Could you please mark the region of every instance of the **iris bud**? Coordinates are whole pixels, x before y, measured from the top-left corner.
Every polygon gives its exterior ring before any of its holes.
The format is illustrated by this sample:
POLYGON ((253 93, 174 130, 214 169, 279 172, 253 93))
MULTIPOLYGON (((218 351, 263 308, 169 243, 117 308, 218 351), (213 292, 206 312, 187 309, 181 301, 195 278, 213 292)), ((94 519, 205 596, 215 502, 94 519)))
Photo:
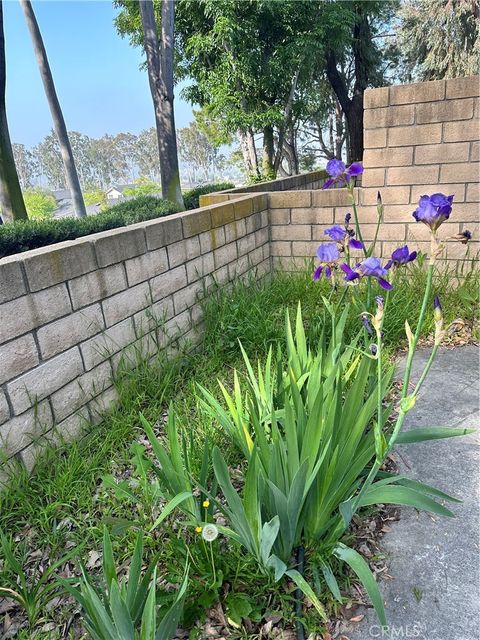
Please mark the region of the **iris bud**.
POLYGON ((435 322, 439 322, 443 320, 443 314, 441 305, 439 299, 437 295, 435 295, 434 300, 434 316, 435 322))

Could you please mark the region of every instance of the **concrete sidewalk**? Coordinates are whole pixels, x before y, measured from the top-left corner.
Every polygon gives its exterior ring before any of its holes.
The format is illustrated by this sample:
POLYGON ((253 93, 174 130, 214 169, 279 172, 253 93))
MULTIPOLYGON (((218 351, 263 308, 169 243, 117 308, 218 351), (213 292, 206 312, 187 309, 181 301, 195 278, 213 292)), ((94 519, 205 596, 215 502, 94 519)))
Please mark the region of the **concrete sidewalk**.
MULTIPOLYGON (((380 582, 390 629, 381 629, 373 609, 368 609, 362 622, 344 628, 344 634, 351 640, 389 639, 444 640, 480 640, 479 539, 480 485, 480 448, 478 434, 398 447, 401 473, 436 487, 463 500, 463 504, 447 503, 448 508, 455 513, 456 518, 444 518, 402 506, 400 520, 392 525, 392 531, 384 537, 382 545, 387 555, 388 572, 394 580, 380 582)), ((415 407, 408 416, 405 429, 426 426, 441 426, 474 428, 479 426, 479 349, 473 345, 452 350, 442 349, 431 370, 415 407)), ((422 349, 415 358, 413 380, 417 379, 430 352, 422 349)))

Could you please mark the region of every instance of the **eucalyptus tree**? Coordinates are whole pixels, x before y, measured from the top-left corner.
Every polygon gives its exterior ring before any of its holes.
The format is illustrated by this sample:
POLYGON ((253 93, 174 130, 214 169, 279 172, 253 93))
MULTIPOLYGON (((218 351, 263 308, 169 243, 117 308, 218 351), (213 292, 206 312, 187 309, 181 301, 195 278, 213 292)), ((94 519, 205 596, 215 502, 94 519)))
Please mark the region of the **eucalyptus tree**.
POLYGON ((211 143, 207 136, 199 127, 195 122, 191 122, 189 126, 178 130, 178 141, 180 156, 185 165, 189 167, 191 171, 191 182, 196 182, 196 172, 200 170, 203 174, 203 179, 208 180, 210 172, 218 167, 219 161, 219 147, 211 143))
POLYGON ((480 72, 480 21, 478 0, 404 0, 399 11, 399 48, 404 60, 406 81, 419 80, 431 80, 461 76, 476 75, 480 72))
POLYGON ((3 23, 3 2, 0 0, 0 207, 3 220, 8 220, 27 219, 27 214, 14 159, 6 112, 6 69, 5 46, 3 23))
POLYGON ((39 167, 39 172, 46 180, 49 187, 55 189, 65 189, 66 183, 64 167, 58 139, 52 129, 49 134, 41 141, 33 147, 32 152, 39 167))
POLYGON ((65 122, 56 91, 46 51, 37 21, 30 0, 20 0, 20 4, 23 10, 27 25, 30 32, 40 73, 52 116, 54 127, 58 140, 65 171, 66 182, 70 191, 74 210, 77 216, 81 217, 87 215, 71 146, 69 139, 65 122))
POLYGON ((19 180, 22 190, 32 186, 39 173, 39 167, 35 157, 31 150, 27 148, 24 144, 14 143, 12 145, 13 154, 19 180))
POLYGON ((181 190, 174 113, 174 82, 173 73, 175 0, 161 0, 161 14, 160 37, 158 39, 154 8, 152 0, 139 0, 139 5, 150 88, 154 106, 161 174, 162 196, 183 208, 183 198, 181 190))
POLYGON ((159 158, 159 151, 157 137, 157 132, 155 126, 141 131, 136 138, 133 152, 139 175, 148 178, 153 182, 157 182, 161 180, 159 158))

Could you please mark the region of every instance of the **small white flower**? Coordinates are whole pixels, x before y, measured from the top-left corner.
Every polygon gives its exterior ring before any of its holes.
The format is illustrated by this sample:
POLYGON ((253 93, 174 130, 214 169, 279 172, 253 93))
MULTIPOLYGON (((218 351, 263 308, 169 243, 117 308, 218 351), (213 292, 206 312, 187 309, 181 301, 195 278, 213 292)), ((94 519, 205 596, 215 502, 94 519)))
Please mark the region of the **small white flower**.
POLYGON ((203 527, 202 532, 202 537, 208 542, 212 542, 218 537, 219 533, 218 528, 213 524, 208 524, 203 527))

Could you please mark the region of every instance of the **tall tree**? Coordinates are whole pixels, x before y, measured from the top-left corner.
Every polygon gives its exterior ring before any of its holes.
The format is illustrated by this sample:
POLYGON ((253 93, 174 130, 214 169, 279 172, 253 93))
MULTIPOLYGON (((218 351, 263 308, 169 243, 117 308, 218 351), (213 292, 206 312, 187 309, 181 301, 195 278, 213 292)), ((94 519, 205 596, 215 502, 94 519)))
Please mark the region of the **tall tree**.
POLYGON ((157 132, 155 127, 142 130, 137 136, 134 150, 134 154, 140 175, 146 177, 155 182, 160 181, 159 160, 159 152, 157 132))
POLYGON ((478 0, 406 0, 401 6, 399 13, 400 22, 399 35, 400 50, 405 62, 405 80, 431 80, 479 74, 480 68, 480 21, 478 0))
POLYGON ((40 174, 45 177, 48 187, 55 189, 64 189, 66 184, 64 168, 58 140, 53 129, 41 142, 34 147, 32 151, 37 162, 38 162, 40 174))
POLYGON ((33 186, 35 178, 38 176, 39 167, 35 157, 31 150, 29 150, 24 144, 14 143, 12 145, 14 159, 21 187, 24 189, 33 186))
POLYGON ((75 165, 73 154, 63 116, 56 92, 45 48, 34 12, 30 0, 20 0, 20 1, 31 36, 40 73, 51 112, 55 130, 59 143, 65 169, 66 181, 71 194, 74 210, 77 216, 87 216, 79 180, 75 165))
POLYGON ((218 167, 220 163, 219 145, 215 146, 210 142, 205 133, 203 133, 195 122, 191 122, 189 126, 178 130, 178 143, 180 156, 185 165, 190 168, 191 172, 190 181, 195 183, 197 170, 202 171, 204 180, 208 180, 210 172, 218 167))
POLYGON ((27 219, 27 214, 16 169, 10 137, 6 112, 6 69, 5 46, 3 23, 3 1, 0 0, 0 204, 2 219, 7 220, 27 219))
POLYGON ((345 16, 351 32, 346 40, 340 41, 334 36, 331 42, 327 44, 325 51, 325 69, 327 77, 342 109, 347 125, 347 156, 349 162, 362 160, 363 152, 363 98, 365 90, 370 86, 381 86, 386 81, 382 68, 382 59, 385 55, 381 48, 383 41, 378 33, 391 21, 393 13, 398 5, 397 0, 384 1, 372 0, 355 0, 349 3, 340 3, 348 5, 345 16))
POLYGON ((175 0, 161 0, 161 36, 158 40, 154 8, 152 0, 139 0, 139 4, 144 40, 149 80, 152 98, 154 105, 161 173, 162 196, 183 208, 184 204, 181 191, 174 112, 174 90, 173 70, 174 60, 174 22, 175 0))

